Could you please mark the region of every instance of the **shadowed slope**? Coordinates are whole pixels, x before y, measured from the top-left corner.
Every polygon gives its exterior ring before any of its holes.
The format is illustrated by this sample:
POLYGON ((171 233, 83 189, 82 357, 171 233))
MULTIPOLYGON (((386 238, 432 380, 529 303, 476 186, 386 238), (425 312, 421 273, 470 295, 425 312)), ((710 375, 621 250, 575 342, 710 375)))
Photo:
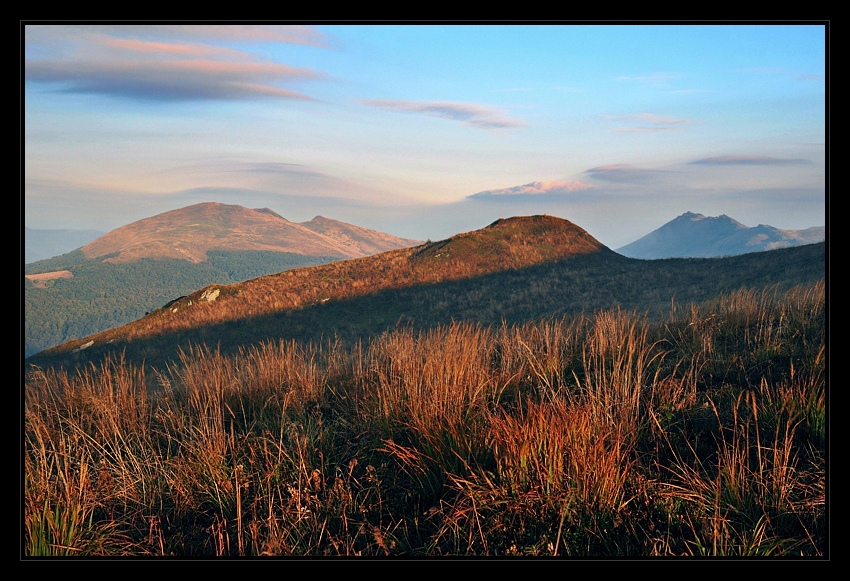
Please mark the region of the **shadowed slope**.
POLYGON ((187 330, 225 322, 263 316, 334 300, 350 299, 383 291, 469 278, 587 255, 601 253, 614 258, 618 257, 582 229, 565 220, 549 216, 534 216, 500 220, 481 230, 460 234, 443 241, 390 251, 377 255, 311 267, 294 269, 231 285, 211 285, 179 299, 135 322, 50 349, 49 353, 68 352, 90 342, 101 344, 119 339, 127 340, 180 330, 187 330))
POLYGON ((268 208, 254 209, 217 203, 202 203, 147 218, 114 230, 72 252, 26 265, 24 288, 25 317, 24 350, 26 356, 76 338, 82 337, 134 321, 172 299, 213 283, 231 284, 293 268, 321 264, 416 245, 421 241, 406 239, 325 218, 318 218, 303 224, 290 222, 268 208))
POLYGON ((109 353, 125 351, 132 360, 157 364, 176 357, 179 350, 202 343, 230 352, 242 345, 277 339, 315 340, 337 336, 350 339, 367 338, 403 323, 423 328, 462 319, 497 325, 503 320, 513 322, 618 307, 669 315, 672 298, 677 304, 705 301, 721 293, 748 287, 790 286, 822 280, 825 272, 824 244, 717 259, 634 260, 612 252, 571 222, 545 216, 501 220, 486 228, 442 241, 368 257, 283 272, 232 285, 211 285, 179 299, 133 323, 47 350, 27 362, 43 365, 80 365, 109 353))

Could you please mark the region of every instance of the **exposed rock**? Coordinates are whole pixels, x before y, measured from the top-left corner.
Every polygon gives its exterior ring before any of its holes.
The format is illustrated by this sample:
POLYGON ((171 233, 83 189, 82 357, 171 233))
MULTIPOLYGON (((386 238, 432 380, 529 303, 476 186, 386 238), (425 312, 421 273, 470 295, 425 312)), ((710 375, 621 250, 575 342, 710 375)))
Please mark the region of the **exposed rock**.
POLYGON ((91 340, 86 343, 80 346, 74 350, 74 352, 78 352, 90 347, 94 344, 94 340, 91 340))

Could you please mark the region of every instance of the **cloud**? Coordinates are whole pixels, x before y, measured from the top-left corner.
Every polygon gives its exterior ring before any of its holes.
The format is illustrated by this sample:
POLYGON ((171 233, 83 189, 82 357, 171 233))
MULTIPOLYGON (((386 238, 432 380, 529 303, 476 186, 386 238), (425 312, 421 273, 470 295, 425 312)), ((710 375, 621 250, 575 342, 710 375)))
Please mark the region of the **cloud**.
POLYGON ((438 101, 419 102, 400 100, 365 100, 364 104, 392 111, 420 113, 427 115, 461 122, 470 126, 488 128, 507 128, 520 127, 526 125, 523 121, 503 116, 504 111, 487 107, 480 104, 438 101))
POLYGON ((700 165, 725 166, 739 166, 743 165, 750 166, 782 166, 805 165, 812 163, 808 160, 797 158, 781 158, 760 156, 730 155, 702 158, 693 161, 689 164, 700 165))
POLYGON ((615 79, 620 81, 635 82, 661 87, 668 85, 671 80, 680 78, 684 75, 664 72, 657 72, 646 75, 636 76, 620 76, 615 79))
POLYGON ((787 74, 789 70, 783 67, 751 67, 753 68, 743 69, 741 72, 753 74, 764 75, 787 74))
POLYGON ((134 39, 116 38, 108 37, 102 39, 100 43, 103 47, 122 51, 135 57, 162 56, 170 56, 174 55, 198 58, 202 57, 211 58, 235 58, 253 60, 253 56, 250 52, 213 45, 194 44, 184 43, 172 43, 134 39))
POLYGON ((655 133, 677 131, 677 128, 665 126, 651 126, 649 127, 624 127, 612 129, 611 132, 616 133, 655 133))
POLYGON ((195 160, 191 163, 181 164, 144 175, 146 188, 162 191, 198 184, 209 185, 213 184, 218 188, 246 188, 255 190, 285 192, 297 192, 307 195, 323 195, 337 191, 354 192, 357 186, 340 177, 305 164, 268 161, 253 162, 230 158, 226 156, 213 156, 195 160))
POLYGON ((549 194, 560 195, 590 189, 595 189, 595 186, 576 181, 571 182, 561 181, 552 181, 544 182, 537 181, 526 184, 507 188, 483 191, 467 196, 467 198, 472 199, 491 198, 509 196, 538 196, 542 194, 549 194))
POLYGON ((676 131, 682 126, 695 123, 695 120, 678 118, 671 116, 661 115, 653 113, 638 113, 627 115, 602 115, 603 118, 612 121, 629 123, 637 125, 626 127, 619 127, 611 130, 612 132, 625 133, 661 132, 676 131))
POLYGON ((98 94, 151 101, 234 100, 265 98, 312 100, 309 96, 282 86, 295 81, 323 79, 326 75, 306 68, 299 68, 263 59, 250 52, 216 44, 190 41, 196 39, 237 42, 253 41, 274 42, 294 42, 319 45, 320 33, 312 34, 309 28, 226 26, 130 26, 55 27, 38 27, 28 32, 27 56, 25 74, 27 80, 58 85, 61 92, 98 94))
POLYGON ((329 47, 329 40, 326 35, 314 27, 305 25, 244 25, 226 24, 220 25, 170 24, 168 25, 92 25, 76 27, 81 30, 112 35, 125 35, 176 38, 194 38, 202 40, 243 42, 268 42, 305 45, 325 48, 329 47))
POLYGON ((237 164, 233 167, 223 171, 238 172, 263 173, 282 175, 291 175, 321 177, 327 177, 327 174, 315 171, 302 164, 279 162, 255 162, 237 164))
POLYGON ((586 170, 584 174, 594 179, 605 182, 618 183, 644 183, 655 180, 664 173, 658 170, 645 169, 623 164, 599 166, 586 170))

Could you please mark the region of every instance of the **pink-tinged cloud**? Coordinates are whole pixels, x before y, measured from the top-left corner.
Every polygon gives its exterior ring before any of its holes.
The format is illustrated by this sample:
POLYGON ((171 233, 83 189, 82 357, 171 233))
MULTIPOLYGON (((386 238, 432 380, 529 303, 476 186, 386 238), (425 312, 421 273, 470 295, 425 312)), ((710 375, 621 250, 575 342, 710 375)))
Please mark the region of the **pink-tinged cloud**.
POLYGON ((199 44, 171 43, 107 37, 102 40, 102 46, 109 49, 117 49, 133 54, 137 57, 166 57, 170 56, 216 58, 237 58, 241 60, 256 60, 253 54, 247 52, 219 46, 199 44))
POLYGON ((177 25, 178 34, 199 34, 206 38, 217 38, 250 41, 277 42, 324 47, 328 46, 327 36, 312 26, 302 25, 204 25, 202 31, 189 29, 197 28, 193 25, 177 25))
POLYGON ((197 100, 236 100, 263 98, 311 100, 311 98, 282 85, 290 82, 325 78, 322 73, 266 60, 251 52, 218 45, 223 42, 260 42, 293 43, 326 46, 324 35, 312 27, 268 25, 127 25, 38 26, 27 29, 28 53, 43 58, 28 58, 25 64, 26 80, 56 84, 61 92, 89 93, 134 99, 164 101, 197 100))
POLYGON ((93 32, 120 36, 193 38, 208 40, 246 42, 270 42, 307 45, 327 48, 329 44, 327 36, 316 28, 305 25, 247 25, 225 24, 218 25, 169 24, 165 25, 92 25, 85 28, 93 32))
POLYGON ((547 194, 559 195, 596 188, 595 186, 577 181, 570 182, 562 181, 548 181, 546 182, 537 181, 526 184, 507 188, 482 191, 467 197, 473 199, 477 198, 502 197, 537 196, 547 194))
POLYGON ((453 102, 419 102, 400 100, 365 100, 365 104, 387 110, 394 111, 418 113, 461 122, 471 126, 487 128, 511 128, 525 126, 523 121, 503 116, 504 111, 491 108, 477 104, 453 102))
POLYGON ((762 166, 779 166, 800 165, 811 164, 809 160, 797 158, 781 158, 761 156, 733 155, 726 155, 703 158, 695 160, 689 163, 699 165, 706 165, 727 166, 731 165, 762 166))

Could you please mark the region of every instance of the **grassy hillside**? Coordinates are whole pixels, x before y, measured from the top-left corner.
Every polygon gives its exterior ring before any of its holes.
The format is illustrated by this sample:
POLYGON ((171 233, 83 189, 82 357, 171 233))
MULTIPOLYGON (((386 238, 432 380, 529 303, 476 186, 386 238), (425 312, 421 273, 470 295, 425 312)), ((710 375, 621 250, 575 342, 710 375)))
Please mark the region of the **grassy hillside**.
MULTIPOLYGON (((205 347, 189 350, 170 366, 154 371, 114 357, 79 372, 36 368, 26 375, 22 552, 24 556, 262 557, 542 557, 610 558, 729 557, 828 560, 830 556, 829 501, 826 473, 828 430, 825 284, 821 281, 801 288, 727 291, 701 304, 678 303, 660 320, 620 309, 488 327, 462 321, 418 331, 405 326, 358 343, 268 340, 227 355, 205 347)), ((623 270, 606 278, 613 285, 655 265, 687 289, 711 282, 684 276, 720 263, 686 261, 649 265, 623 261, 623 270)))
POLYGON ((293 268, 326 263, 414 245, 418 242, 322 217, 300 224, 288 221, 269 209, 250 209, 235 205, 206 202, 166 212, 131 223, 111 231, 71 253, 26 265, 24 287, 25 311, 25 356, 62 343, 136 320, 148 312, 208 284, 229 284, 293 268))
POLYGON ((639 261, 615 254, 568 221, 534 217, 496 222, 486 229, 375 256, 286 271, 237 284, 204 286, 128 325, 39 353, 25 362, 24 466, 22 551, 25 556, 320 557, 733 557, 829 559, 826 457, 829 438, 825 244, 818 244, 724 258, 639 261))
MULTIPOLYGON (((439 281, 448 271, 428 265, 445 257, 447 245, 442 242, 368 258, 341 262, 264 277, 237 285, 206 287, 220 291, 214 303, 202 299, 203 291, 196 291, 165 309, 156 310, 136 323, 72 342, 29 359, 29 363, 79 365, 111 353, 125 352, 129 361, 161 364, 178 356, 178 350, 204 343, 232 354, 242 345, 266 340, 293 339, 304 341, 337 338, 348 340, 371 337, 400 325, 423 329, 456 321, 469 321, 485 325, 521 322, 552 316, 577 314, 618 307, 660 317, 668 316, 674 305, 707 300, 721 293, 745 288, 758 289, 774 286, 781 290, 822 280, 825 272, 825 245, 818 244, 726 258, 643 261, 623 257, 607 250, 525 267, 439 281), (419 275, 416 265, 427 265, 419 275), (91 341, 83 351, 75 351, 91 341)), ((450 251, 462 255, 466 246, 452 246, 450 251)), ((469 256, 456 264, 469 264, 469 256)))
POLYGON ((64 255, 26 265, 24 274, 66 270, 72 273, 72 278, 58 278, 47 282, 44 287, 36 287, 28 280, 24 281, 24 309, 25 357, 68 341, 131 322, 175 299, 211 283, 229 284, 288 269, 324 263, 337 259, 333 257, 306 257, 300 254, 254 251, 209 251, 207 262, 191 263, 184 260, 159 260, 145 259, 130 263, 113 264, 87 258, 78 250, 64 255))

